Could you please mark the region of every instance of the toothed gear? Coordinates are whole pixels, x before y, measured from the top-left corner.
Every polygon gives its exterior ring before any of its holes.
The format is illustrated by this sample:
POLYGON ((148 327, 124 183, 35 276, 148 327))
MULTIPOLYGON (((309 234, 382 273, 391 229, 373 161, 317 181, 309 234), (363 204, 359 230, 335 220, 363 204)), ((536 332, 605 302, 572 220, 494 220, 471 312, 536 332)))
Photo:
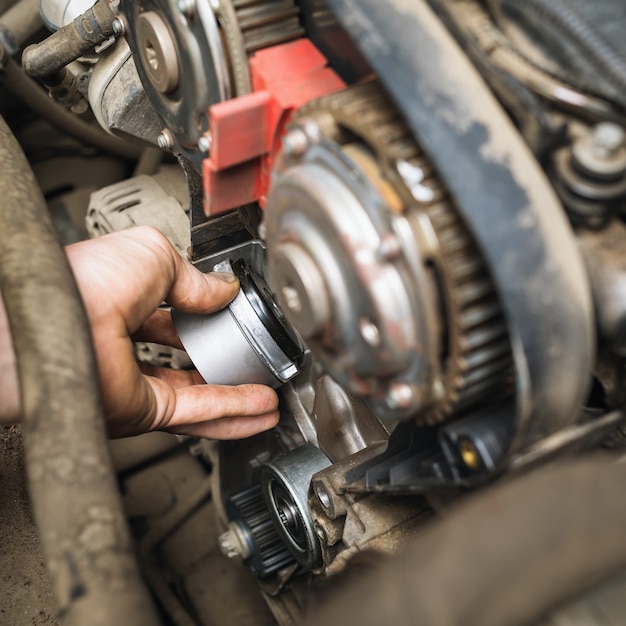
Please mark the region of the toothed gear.
POLYGON ((255 485, 232 496, 229 505, 229 517, 240 524, 246 533, 252 545, 250 561, 251 568, 261 577, 269 576, 293 562, 293 558, 276 530, 264 501, 260 485, 255 485))
POLYGON ((303 107, 298 113, 296 120, 315 119, 323 135, 345 148, 356 141, 365 144, 373 153, 383 179, 392 185, 403 205, 399 210, 408 218, 422 211, 427 216, 438 243, 431 260, 436 268, 435 274, 441 295, 441 307, 445 313, 446 324, 441 333, 441 367, 439 399, 415 417, 420 424, 434 424, 444 421, 453 413, 470 407, 490 394, 501 393, 508 385, 511 369, 511 356, 507 330, 497 296, 482 256, 434 168, 415 140, 396 108, 377 82, 369 82, 320 99, 303 107), (411 174, 418 172, 420 177, 411 181, 411 174))

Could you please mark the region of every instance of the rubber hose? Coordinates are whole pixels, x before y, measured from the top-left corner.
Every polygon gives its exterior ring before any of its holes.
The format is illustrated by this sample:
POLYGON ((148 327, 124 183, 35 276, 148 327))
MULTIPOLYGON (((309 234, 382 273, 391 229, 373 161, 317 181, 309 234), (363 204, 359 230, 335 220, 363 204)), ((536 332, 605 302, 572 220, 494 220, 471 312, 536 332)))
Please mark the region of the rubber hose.
POLYGON ((47 94, 33 79, 28 76, 17 62, 10 59, 4 71, 0 76, 2 82, 10 91, 28 107, 43 118, 60 131, 69 135, 81 142, 94 147, 106 153, 128 160, 137 160, 142 152, 142 148, 116 138, 107 134, 98 128, 92 126, 68 111, 61 105, 53 101, 47 94))
POLYGON ((559 33, 567 39, 577 45, 580 51, 614 87, 619 92, 626 92, 626 60, 618 50, 582 16, 569 3, 562 0, 498 0, 503 4, 508 4, 515 7, 524 14, 533 14, 545 26, 551 26, 559 33))
POLYGON ((374 574, 335 598, 306 621, 307 626, 379 626, 384 623, 400 626, 529 626, 557 605, 602 582, 626 566, 626 500, 622 496, 626 480, 626 465, 602 461, 584 461, 538 472, 477 495, 421 534, 402 555, 379 568, 374 574))
POLYGON ((88 325, 77 288, 33 174, 23 153, 4 120, 0 119, 0 287, 11 329, 20 383, 26 466, 35 518, 59 605, 64 626, 109 626, 121 624, 158 624, 152 603, 139 575, 107 445, 101 410, 96 367, 88 325))

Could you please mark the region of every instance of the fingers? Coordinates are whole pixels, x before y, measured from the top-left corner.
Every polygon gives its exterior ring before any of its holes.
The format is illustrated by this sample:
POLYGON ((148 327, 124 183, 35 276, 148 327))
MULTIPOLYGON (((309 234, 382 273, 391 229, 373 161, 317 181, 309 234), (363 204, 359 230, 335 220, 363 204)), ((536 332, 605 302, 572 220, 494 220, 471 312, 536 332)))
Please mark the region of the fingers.
POLYGON ((174 427, 163 429, 168 432, 211 439, 226 440, 240 439, 252 436, 276 426, 279 420, 279 415, 278 410, 265 415, 250 417, 251 416, 231 417, 226 417, 212 421, 174 427))
POLYGON ((158 309, 146 319, 132 336, 133 341, 151 342, 180 349, 184 349, 173 324, 170 311, 162 309, 158 309))
POLYGON ((204 384, 204 380, 197 370, 179 370, 166 367, 159 367, 143 362, 138 362, 139 368, 143 374, 157 378, 163 381, 169 385, 174 389, 196 385, 200 385, 204 384))
POLYGON ((229 275, 230 281, 219 275, 205 275, 194 267, 177 253, 164 235, 152 227, 137 227, 66 247, 66 252, 93 327, 104 324, 118 323, 118 334, 134 333, 159 305, 164 300, 184 311, 195 313, 208 313, 222 308, 235 297, 239 287, 237 279, 229 275))

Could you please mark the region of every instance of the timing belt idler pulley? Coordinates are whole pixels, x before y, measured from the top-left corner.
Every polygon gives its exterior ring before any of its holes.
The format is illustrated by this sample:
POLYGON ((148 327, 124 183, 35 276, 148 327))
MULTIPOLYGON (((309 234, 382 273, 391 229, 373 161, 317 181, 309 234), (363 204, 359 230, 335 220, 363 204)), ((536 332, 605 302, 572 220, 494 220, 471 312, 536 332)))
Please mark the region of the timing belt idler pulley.
POLYGON ((301 344, 274 300, 264 280, 250 269, 242 260, 231 262, 226 260, 214 268, 220 271, 232 271, 240 281, 241 290, 227 308, 210 315, 194 315, 173 311, 172 316, 179 336, 194 365, 207 383, 232 385, 250 383, 258 383, 277 387, 294 377, 299 371, 299 360, 303 353, 301 344))

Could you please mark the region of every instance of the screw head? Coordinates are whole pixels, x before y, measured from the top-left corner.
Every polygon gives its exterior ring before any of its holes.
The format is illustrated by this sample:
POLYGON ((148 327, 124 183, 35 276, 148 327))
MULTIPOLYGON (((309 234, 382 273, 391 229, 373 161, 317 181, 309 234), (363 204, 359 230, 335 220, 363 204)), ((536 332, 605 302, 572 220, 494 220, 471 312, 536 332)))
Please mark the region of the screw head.
POLYGON ((625 130, 617 124, 610 122, 602 122, 594 127, 592 133, 592 146, 598 151, 601 156, 611 156, 616 154, 624 145, 626 138, 625 130))
POLYGON ((297 128, 288 132, 283 138, 282 142, 283 148, 286 154, 293 157, 298 157, 303 155, 309 147, 309 140, 306 134, 302 129, 297 128))
POLYGON ((126 30, 124 22, 119 18, 115 18, 112 23, 112 29, 114 34, 119 37, 125 35, 126 30))
POLYGON ((393 410, 404 410, 410 408, 415 402, 416 398, 414 390, 410 385, 403 383, 397 383, 392 385, 386 395, 385 400, 388 407, 393 410))
POLYGON ((174 144, 174 139, 170 130, 168 129, 163 129, 157 139, 157 143, 158 147, 164 150, 171 150, 174 144))
POLYGON ((205 133, 199 138, 198 143, 198 150, 203 153, 207 153, 210 151, 211 143, 211 137, 209 133, 205 133))

